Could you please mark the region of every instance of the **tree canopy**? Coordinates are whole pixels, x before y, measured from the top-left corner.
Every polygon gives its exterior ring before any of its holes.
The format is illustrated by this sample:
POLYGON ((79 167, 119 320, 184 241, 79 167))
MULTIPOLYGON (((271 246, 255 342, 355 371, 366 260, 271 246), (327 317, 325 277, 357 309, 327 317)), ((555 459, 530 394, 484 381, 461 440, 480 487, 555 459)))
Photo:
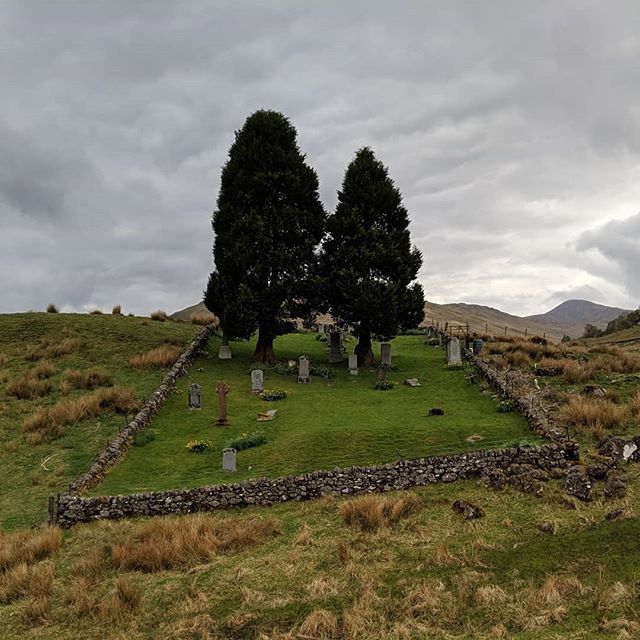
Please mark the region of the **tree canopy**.
POLYGON ((327 237, 323 246, 322 273, 329 310, 337 322, 351 326, 359 340, 356 353, 361 364, 374 362, 371 346, 372 337, 387 340, 395 336, 399 330, 413 328, 424 319, 424 296, 422 286, 415 281, 422 262, 421 252, 411 245, 408 214, 402 203, 402 196, 389 176, 387 169, 375 156, 371 149, 365 147, 359 150, 346 170, 335 213, 327 220, 327 237))
POLYGON ((257 361, 274 364, 273 340, 276 336, 287 331, 290 319, 308 315, 312 310, 318 258, 316 250, 324 232, 326 214, 319 198, 317 175, 298 148, 296 129, 283 114, 270 110, 261 110, 252 114, 237 133, 221 175, 221 185, 213 218, 215 270, 210 277, 204 299, 206 307, 219 317, 225 338, 249 338, 257 328, 259 332, 255 355, 257 361))

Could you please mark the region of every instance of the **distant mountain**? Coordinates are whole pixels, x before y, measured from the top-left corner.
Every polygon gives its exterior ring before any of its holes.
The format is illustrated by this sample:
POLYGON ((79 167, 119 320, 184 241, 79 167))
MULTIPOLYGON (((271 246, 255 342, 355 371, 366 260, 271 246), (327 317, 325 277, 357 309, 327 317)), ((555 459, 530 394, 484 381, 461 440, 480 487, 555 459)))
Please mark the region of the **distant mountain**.
POLYGON ((624 309, 606 306, 583 300, 568 300, 544 314, 533 315, 525 317, 528 320, 545 322, 549 321, 560 324, 573 325, 580 325, 583 329, 586 324, 591 324, 601 329, 605 328, 608 322, 629 311, 624 309))
POLYGON ((196 313, 210 313, 206 308, 202 302, 191 306, 176 312, 172 313, 169 317, 176 320, 191 321, 191 316, 196 313))

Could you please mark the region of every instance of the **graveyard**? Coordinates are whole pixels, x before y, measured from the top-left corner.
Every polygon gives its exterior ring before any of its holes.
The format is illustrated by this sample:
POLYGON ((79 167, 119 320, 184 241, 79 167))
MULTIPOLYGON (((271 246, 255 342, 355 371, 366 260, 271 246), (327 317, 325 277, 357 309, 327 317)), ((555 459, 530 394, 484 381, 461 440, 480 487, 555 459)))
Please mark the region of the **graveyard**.
POLYGON ((468 370, 447 366, 443 349, 426 345, 424 335, 398 336, 392 343, 392 369, 386 377, 394 386, 386 391, 374 389, 377 374, 374 368, 362 368, 357 376, 349 374, 347 354, 340 363, 329 364, 327 343, 318 339, 318 333, 299 333, 280 337, 276 344, 282 362, 295 361, 294 372, 288 375, 266 367, 264 374, 264 390, 287 392, 285 399, 269 402, 251 391, 253 341, 232 342, 233 360, 218 360, 219 338, 210 339, 207 357, 198 358, 150 426, 154 438, 142 446, 134 446, 91 494, 117 494, 225 483, 257 477, 275 477, 357 465, 378 464, 397 460, 503 446, 516 442, 536 442, 523 418, 516 413, 497 413, 498 402, 491 393, 467 382, 468 370), (236 473, 230 474, 222 471, 222 449, 228 440, 257 431, 266 433, 267 443, 238 452, 236 473), (297 383, 297 362, 303 353, 330 378, 311 374, 309 384, 297 383), (228 426, 217 426, 218 402, 215 385, 223 380, 230 389, 226 397, 228 426), (188 388, 193 383, 200 385, 202 409, 188 410, 188 388), (185 445, 194 440, 210 443, 208 450, 193 454, 185 445), (257 414, 276 409, 277 413, 272 421, 257 422, 257 414), (413 388, 403 382, 408 378, 417 378, 422 386, 413 388), (445 415, 428 417, 430 409, 441 408, 445 415))

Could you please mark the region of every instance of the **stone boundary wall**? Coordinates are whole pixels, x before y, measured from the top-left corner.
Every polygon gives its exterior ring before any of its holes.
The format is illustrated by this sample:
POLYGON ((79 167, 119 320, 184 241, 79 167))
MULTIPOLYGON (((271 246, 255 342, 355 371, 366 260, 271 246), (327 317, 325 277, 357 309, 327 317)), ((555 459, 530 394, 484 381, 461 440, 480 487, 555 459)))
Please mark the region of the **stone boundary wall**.
POLYGON ((157 413, 175 387, 177 381, 187 373, 190 365, 206 345, 209 338, 215 331, 214 325, 208 324, 198 331, 185 350, 166 374, 157 388, 133 419, 118 434, 96 458, 87 472, 69 486, 68 494, 76 494, 96 486, 103 478, 108 470, 118 463, 132 444, 134 435, 148 427, 152 419, 157 413))
POLYGON ((261 478, 232 484, 122 496, 82 497, 71 495, 61 495, 56 505, 56 522, 65 529, 78 523, 104 519, 116 519, 129 517, 193 513, 201 511, 258 505, 269 505, 292 500, 299 501, 313 499, 328 494, 346 495, 390 491, 442 482, 449 483, 457 480, 482 476, 498 469, 507 470, 513 465, 531 465, 541 469, 549 469, 566 466, 567 451, 560 443, 550 443, 537 448, 519 447, 496 450, 484 450, 454 455, 405 460, 378 466, 354 467, 272 479, 261 478))

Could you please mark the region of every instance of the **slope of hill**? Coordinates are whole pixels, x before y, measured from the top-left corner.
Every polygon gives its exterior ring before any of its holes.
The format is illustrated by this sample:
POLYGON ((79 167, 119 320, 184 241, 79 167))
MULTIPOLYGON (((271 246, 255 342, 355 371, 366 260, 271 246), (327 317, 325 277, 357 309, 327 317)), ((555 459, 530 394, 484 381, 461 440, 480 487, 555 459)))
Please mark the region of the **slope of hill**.
POLYGON ((206 313, 210 313, 206 308, 203 302, 201 302, 181 310, 177 311, 173 313, 169 316, 171 319, 190 322, 192 314, 206 313))
POLYGON ((600 328, 605 328, 608 322, 624 313, 628 313, 628 310, 598 304, 584 300, 567 300, 544 314, 539 314, 525 317, 527 320, 545 322, 550 321, 562 325, 581 325, 582 329, 587 324, 591 324, 600 328))

